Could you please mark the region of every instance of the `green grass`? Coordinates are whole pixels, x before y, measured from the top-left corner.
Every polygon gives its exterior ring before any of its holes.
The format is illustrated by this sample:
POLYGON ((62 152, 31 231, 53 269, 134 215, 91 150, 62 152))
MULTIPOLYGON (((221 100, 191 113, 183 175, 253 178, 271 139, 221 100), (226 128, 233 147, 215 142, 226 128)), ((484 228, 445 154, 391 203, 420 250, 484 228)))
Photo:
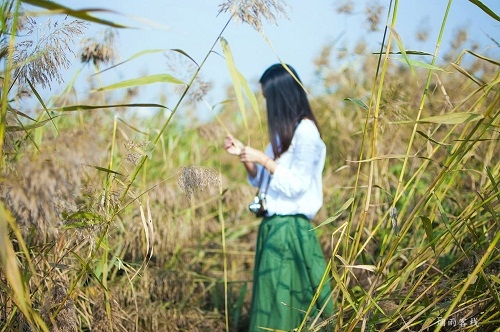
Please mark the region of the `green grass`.
MULTIPOLYGON (((6 1, 2 5, 3 86, 0 131, 2 167, 0 226, 0 331, 25 329, 73 331, 78 330, 155 331, 246 330, 252 282, 253 248, 259 221, 246 210, 253 193, 238 162, 226 154, 221 147, 226 132, 242 133, 242 138, 263 149, 266 126, 262 95, 253 92, 237 69, 238 59, 232 59, 229 44, 219 35, 184 85, 172 111, 161 104, 146 105, 133 101, 133 96, 112 97, 108 90, 125 87, 113 85, 102 87, 95 75, 97 91, 76 102, 69 83, 64 93, 44 102, 37 93, 37 82, 27 84, 40 102, 42 112, 14 112, 15 101, 22 97, 11 92, 22 82, 14 64, 19 6, 22 2, 60 10, 71 16, 77 14, 52 2, 6 1), (209 110, 216 115, 211 123, 185 125, 183 109, 193 108, 201 68, 221 42, 234 85, 228 102, 209 110), (155 107, 159 112, 149 118, 136 117, 127 110, 139 107, 155 107)), ((449 331, 438 322, 467 323, 470 331, 494 331, 500 324, 499 206, 500 161, 496 151, 499 139, 500 63, 489 55, 464 48, 441 51, 448 17, 445 12, 434 54, 407 52, 397 30, 398 1, 387 12, 387 33, 378 54, 357 53, 344 69, 331 65, 331 58, 341 61, 343 52, 332 49, 321 53, 316 61, 325 91, 310 96, 329 153, 324 173, 324 204, 313 224, 329 259, 328 282, 332 283, 337 312, 327 321, 311 316, 298 329, 318 331, 323 327, 337 331, 449 331), (351 61, 362 62, 361 66, 347 66, 351 61)), ((141 89, 154 82, 178 84, 176 75, 150 76, 126 83, 128 88, 141 89)), ((42 57, 44 51, 26 56, 26 63, 42 57)), ((180 49, 174 51, 192 65, 192 59, 180 49)), ((497 15, 480 3, 476 3, 490 17, 497 15)), ((78 13, 81 19, 96 22, 86 13, 78 13)))

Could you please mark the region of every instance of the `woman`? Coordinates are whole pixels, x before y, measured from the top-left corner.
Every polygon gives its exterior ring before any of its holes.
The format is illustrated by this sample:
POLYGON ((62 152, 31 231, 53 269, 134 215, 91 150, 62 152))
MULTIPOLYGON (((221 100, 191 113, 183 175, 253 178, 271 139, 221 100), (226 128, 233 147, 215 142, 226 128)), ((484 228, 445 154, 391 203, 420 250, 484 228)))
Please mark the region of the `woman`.
MULTIPOLYGON (((247 170, 250 183, 266 193, 266 203, 267 211, 260 226, 257 240, 249 331, 262 331, 260 327, 284 330, 290 330, 299 326, 311 302, 326 269, 325 259, 317 238, 310 223, 322 205, 322 173, 325 161, 326 147, 320 136, 316 120, 311 110, 306 94, 294 69, 290 65, 275 64, 266 70, 259 81, 266 99, 270 144, 264 152, 245 145, 231 136, 225 138, 225 148, 228 153, 239 157, 247 170)), ((333 306, 330 297, 330 287, 328 279, 323 287, 311 315, 316 315, 321 309, 325 316, 332 314, 333 306)))

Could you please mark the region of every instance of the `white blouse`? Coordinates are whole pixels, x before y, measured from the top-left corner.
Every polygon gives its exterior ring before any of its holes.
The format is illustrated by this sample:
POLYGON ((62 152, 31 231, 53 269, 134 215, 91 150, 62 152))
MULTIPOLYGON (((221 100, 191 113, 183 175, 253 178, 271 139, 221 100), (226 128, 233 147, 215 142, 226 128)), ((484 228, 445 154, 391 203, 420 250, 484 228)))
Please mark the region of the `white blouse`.
MULTIPOLYGON (((274 173, 271 178, 267 192, 267 203, 268 215, 287 215, 302 214, 312 220, 323 204, 322 175, 326 154, 326 147, 313 121, 305 119, 300 122, 295 130, 289 149, 276 160, 278 164, 274 173)), ((255 178, 248 177, 249 183, 258 188, 263 165, 257 164, 257 174, 255 178)), ((265 190, 270 174, 266 169, 263 175, 262 187, 261 191, 265 190)), ((270 143, 264 152, 273 159, 275 157, 270 143)))

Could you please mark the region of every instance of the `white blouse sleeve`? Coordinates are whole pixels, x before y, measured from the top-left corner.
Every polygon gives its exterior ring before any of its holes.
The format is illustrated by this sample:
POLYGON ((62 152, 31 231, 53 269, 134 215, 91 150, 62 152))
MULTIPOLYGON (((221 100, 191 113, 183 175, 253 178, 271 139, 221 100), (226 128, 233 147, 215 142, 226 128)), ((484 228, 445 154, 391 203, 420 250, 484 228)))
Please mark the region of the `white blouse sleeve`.
POLYGON ((311 121, 304 120, 300 123, 295 132, 292 141, 293 149, 288 149, 292 154, 290 165, 278 164, 273 175, 272 181, 270 183, 270 187, 288 197, 292 198, 300 195, 308 189, 314 176, 315 166, 321 152, 321 146, 316 143, 321 140, 315 124, 311 121))
MULTIPOLYGON (((248 175, 248 182, 254 187, 258 187, 260 182, 260 177, 264 175, 263 181, 261 182, 266 182, 267 184, 267 178, 269 177, 269 173, 268 171, 262 172, 263 166, 259 164, 256 163, 257 172, 255 177, 250 177, 252 176, 248 175)), ((272 159, 274 159, 273 153, 272 151, 272 147, 269 143, 264 153, 272 159)))

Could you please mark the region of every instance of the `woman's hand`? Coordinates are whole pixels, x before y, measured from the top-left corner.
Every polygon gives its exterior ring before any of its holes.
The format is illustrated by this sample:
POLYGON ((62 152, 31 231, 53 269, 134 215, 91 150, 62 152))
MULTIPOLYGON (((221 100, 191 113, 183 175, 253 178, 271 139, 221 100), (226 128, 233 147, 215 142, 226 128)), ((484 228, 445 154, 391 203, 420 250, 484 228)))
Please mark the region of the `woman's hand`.
POLYGON ((244 162, 248 172, 254 178, 256 174, 256 170, 253 163, 261 164, 265 168, 272 174, 276 171, 277 164, 275 161, 263 152, 259 150, 253 148, 249 146, 244 146, 241 152, 240 157, 240 161, 244 162))
POLYGON ((255 163, 264 164, 266 160, 270 159, 265 153, 259 150, 253 148, 249 146, 244 146, 241 151, 240 156, 240 160, 243 162, 255 163))
POLYGON ((229 154, 234 155, 240 156, 243 148, 245 147, 244 144, 230 135, 229 135, 225 137, 224 147, 225 149, 229 154))

